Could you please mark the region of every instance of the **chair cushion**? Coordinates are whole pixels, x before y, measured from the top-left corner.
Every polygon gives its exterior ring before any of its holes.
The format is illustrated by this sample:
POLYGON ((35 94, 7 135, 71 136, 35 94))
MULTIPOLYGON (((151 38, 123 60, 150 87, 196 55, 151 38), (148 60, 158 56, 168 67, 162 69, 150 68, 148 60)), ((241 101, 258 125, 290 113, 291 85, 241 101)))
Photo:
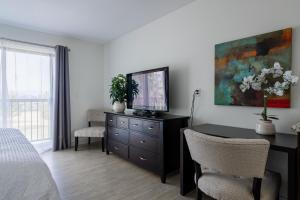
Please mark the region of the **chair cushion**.
POLYGON ((77 130, 74 133, 75 137, 104 137, 105 127, 97 126, 93 127, 90 127, 77 130))
MULTIPOLYGON (((252 189, 253 179, 251 178, 240 178, 213 173, 204 173, 198 180, 198 185, 199 189, 207 195, 215 199, 220 200, 255 200, 252 193, 252 189)), ((263 177, 261 192, 261 200, 272 200, 276 199, 280 186, 280 176, 279 174, 267 171, 264 178, 263 177)))

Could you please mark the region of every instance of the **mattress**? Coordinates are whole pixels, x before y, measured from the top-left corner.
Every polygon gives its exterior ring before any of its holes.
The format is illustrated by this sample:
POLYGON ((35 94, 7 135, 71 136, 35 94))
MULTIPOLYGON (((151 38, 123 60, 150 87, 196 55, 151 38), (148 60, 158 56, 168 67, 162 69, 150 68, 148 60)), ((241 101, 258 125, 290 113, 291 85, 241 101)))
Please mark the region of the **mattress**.
POLYGON ((0 128, 0 200, 58 200, 60 199, 58 190, 56 185, 47 166, 32 145, 18 129, 4 129, 0 128))

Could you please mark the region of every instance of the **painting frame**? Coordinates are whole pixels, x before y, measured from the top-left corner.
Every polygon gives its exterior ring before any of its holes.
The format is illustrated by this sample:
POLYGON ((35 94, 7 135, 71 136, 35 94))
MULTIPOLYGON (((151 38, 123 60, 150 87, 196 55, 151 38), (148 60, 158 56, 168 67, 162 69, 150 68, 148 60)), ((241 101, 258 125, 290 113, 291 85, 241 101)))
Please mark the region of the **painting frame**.
MULTIPOLYGON (((240 90, 239 85, 241 84, 243 77, 251 75, 255 71, 257 72, 266 67, 272 67, 275 62, 279 62, 282 66, 284 70, 291 70, 292 62, 292 27, 280 30, 271 32, 248 37, 227 42, 221 43, 215 45, 215 84, 214 105, 245 106, 263 107, 263 93, 259 91, 250 90, 244 93, 240 90)), ((268 107, 279 108, 291 108, 291 92, 289 89, 283 97, 273 96, 270 97, 268 103, 268 107)))

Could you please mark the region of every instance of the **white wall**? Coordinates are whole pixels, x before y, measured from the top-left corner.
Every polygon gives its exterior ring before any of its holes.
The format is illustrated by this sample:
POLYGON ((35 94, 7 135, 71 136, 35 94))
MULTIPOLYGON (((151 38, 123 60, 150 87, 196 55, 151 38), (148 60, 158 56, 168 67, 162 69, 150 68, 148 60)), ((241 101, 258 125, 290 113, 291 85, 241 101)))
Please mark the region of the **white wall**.
MULTIPOLYGON (((104 56, 105 63, 104 68, 104 104, 107 109, 111 107, 108 93, 110 78, 119 73, 125 73, 165 66, 170 66, 170 80, 171 112, 188 116, 191 104, 193 90, 201 87, 201 96, 197 99, 195 113, 196 124, 205 122, 249 128, 254 128, 258 117, 252 114, 262 111, 260 108, 232 106, 214 106, 214 45, 223 42, 273 31, 289 27, 294 27, 293 54, 293 70, 300 76, 300 11, 300 0, 254 0, 250 1, 232 0, 221 1, 215 0, 196 0, 196 1, 147 25, 105 45, 104 56)), ((300 84, 292 90, 292 109, 271 109, 272 114, 277 114, 280 119, 276 124, 278 131, 290 132, 290 126, 294 123, 300 121, 300 84)), ((276 163, 272 166, 282 172, 284 185, 282 193, 285 197, 286 189, 286 156, 279 156, 281 164, 276 163)))
MULTIPOLYGON (((195 113, 196 123, 206 122, 250 128, 254 127, 258 117, 252 114, 262 111, 260 108, 232 106, 214 106, 214 45, 223 42, 273 31, 288 27, 294 27, 293 53, 293 70, 300 76, 300 59, 298 55, 300 51, 300 14, 299 9, 300 1, 294 0, 255 0, 251 1, 229 0, 225 1, 209 0, 196 0, 196 1, 145 26, 105 45, 105 66, 104 73, 105 107, 111 107, 108 92, 110 78, 119 73, 127 73, 157 67, 170 66, 171 95, 171 112, 185 115, 189 114, 193 89, 201 88, 201 95, 197 100, 195 113)), ((300 120, 300 84, 292 91, 292 109, 271 109, 271 113, 279 115, 280 120, 276 123, 278 131, 290 132, 290 126, 300 120)))
POLYGON ((69 54, 70 80, 71 110, 71 121, 72 131, 79 128, 85 127, 87 126, 86 115, 86 110, 90 108, 103 108, 103 46, 93 43, 65 37, 53 35, 22 29, 0 24, 0 37, 4 37, 13 39, 50 45, 59 45, 57 44, 68 46, 71 50, 69 54))

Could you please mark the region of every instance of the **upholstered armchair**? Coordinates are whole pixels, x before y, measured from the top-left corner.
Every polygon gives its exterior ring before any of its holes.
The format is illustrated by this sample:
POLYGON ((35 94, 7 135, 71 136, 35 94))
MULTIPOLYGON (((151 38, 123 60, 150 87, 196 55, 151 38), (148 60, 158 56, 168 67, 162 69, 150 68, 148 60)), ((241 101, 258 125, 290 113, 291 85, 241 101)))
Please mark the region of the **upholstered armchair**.
POLYGON ((270 143, 266 140, 260 139, 230 139, 215 137, 200 133, 187 129, 184 132, 192 159, 194 160, 195 164, 197 192, 197 199, 202 199, 203 193, 214 199, 221 200, 272 200, 279 199, 280 175, 276 173, 265 170, 270 143))
POLYGON ((90 139, 93 138, 101 138, 102 148, 102 152, 104 152, 104 139, 105 127, 104 116, 104 112, 100 110, 92 110, 92 109, 87 111, 87 117, 88 125, 89 127, 77 130, 74 132, 75 140, 75 151, 79 150, 78 149, 78 143, 79 137, 87 137, 88 139, 88 144, 90 144, 90 139))

